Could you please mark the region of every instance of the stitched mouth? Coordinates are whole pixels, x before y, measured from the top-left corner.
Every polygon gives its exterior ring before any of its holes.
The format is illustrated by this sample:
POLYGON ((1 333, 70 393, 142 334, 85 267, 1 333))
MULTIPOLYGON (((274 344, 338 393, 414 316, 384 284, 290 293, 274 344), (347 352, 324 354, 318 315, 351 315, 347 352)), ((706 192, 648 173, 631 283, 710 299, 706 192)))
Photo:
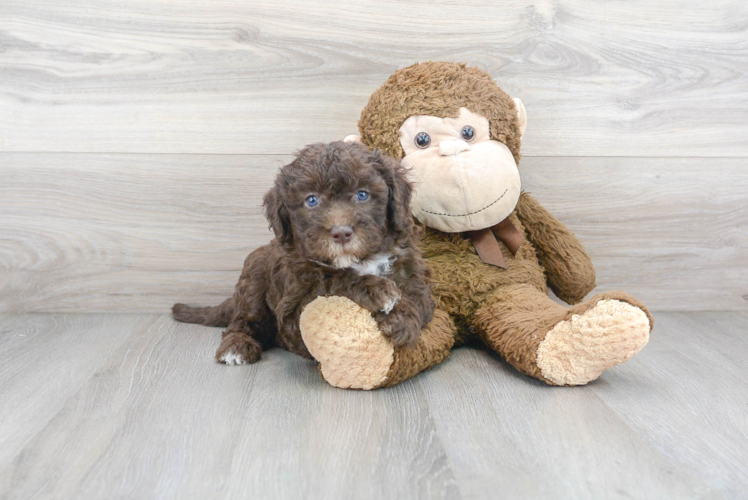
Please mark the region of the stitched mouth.
POLYGON ((463 214, 454 214, 442 213, 434 212, 423 209, 420 211, 430 214, 442 216, 457 217, 463 217, 473 215, 481 212, 489 208, 501 200, 505 195, 509 191, 506 189, 498 198, 489 204, 479 210, 463 214))

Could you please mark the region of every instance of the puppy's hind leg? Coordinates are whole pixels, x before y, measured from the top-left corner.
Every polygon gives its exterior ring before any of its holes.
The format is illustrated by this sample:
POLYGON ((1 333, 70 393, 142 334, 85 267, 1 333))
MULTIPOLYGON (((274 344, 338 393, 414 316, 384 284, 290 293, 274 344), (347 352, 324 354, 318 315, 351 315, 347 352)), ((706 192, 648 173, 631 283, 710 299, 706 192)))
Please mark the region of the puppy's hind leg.
POLYGON ((223 334, 220 346, 216 352, 215 358, 217 362, 229 365, 242 365, 255 362, 260 359, 263 348, 260 342, 253 337, 251 325, 241 319, 235 319, 223 334))

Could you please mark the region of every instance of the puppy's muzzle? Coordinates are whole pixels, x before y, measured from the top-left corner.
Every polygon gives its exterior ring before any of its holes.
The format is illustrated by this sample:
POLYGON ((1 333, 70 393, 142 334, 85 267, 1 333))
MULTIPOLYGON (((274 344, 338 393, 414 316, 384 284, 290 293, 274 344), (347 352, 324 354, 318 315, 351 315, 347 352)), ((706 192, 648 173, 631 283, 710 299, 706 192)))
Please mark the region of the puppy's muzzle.
POLYGON ((334 242, 343 245, 347 244, 352 239, 353 233, 353 228, 347 224, 343 226, 333 226, 330 231, 331 236, 334 242))

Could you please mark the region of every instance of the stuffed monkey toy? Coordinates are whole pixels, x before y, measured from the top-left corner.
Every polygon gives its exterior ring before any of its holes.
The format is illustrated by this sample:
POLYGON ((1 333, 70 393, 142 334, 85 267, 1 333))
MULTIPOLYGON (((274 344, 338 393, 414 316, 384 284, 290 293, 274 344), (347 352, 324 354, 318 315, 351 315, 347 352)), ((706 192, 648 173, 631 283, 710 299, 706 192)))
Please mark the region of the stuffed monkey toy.
POLYGON ((414 347, 394 348, 381 333, 369 312, 344 297, 320 297, 306 307, 299 322, 306 347, 320 364, 320 372, 326 381, 335 387, 369 389, 394 385, 444 360, 455 345, 477 338, 524 374, 552 385, 583 385, 599 377, 606 370, 631 358, 646 345, 654 321, 643 303, 622 292, 601 293, 583 302, 584 297, 595 287, 595 273, 590 259, 578 239, 531 196, 521 191, 519 173, 520 143, 527 121, 524 105, 501 90, 487 72, 461 64, 428 61, 396 71, 371 97, 361 116, 359 127, 361 142, 402 160, 414 183, 411 212, 424 229, 422 248, 429 267, 438 310, 414 347), (560 299, 573 306, 565 307, 548 298, 548 286, 560 299))

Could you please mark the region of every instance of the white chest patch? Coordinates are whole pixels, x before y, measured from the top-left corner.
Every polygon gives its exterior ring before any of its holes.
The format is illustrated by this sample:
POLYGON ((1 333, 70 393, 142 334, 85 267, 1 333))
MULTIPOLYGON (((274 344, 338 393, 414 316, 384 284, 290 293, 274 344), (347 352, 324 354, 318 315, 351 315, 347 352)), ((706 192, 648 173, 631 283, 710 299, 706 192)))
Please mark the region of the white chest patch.
POLYGON ((361 276, 366 275, 383 276, 388 274, 391 270, 392 264, 396 261, 397 257, 389 253, 385 253, 383 254, 377 254, 369 259, 352 264, 351 268, 357 272, 361 276))

